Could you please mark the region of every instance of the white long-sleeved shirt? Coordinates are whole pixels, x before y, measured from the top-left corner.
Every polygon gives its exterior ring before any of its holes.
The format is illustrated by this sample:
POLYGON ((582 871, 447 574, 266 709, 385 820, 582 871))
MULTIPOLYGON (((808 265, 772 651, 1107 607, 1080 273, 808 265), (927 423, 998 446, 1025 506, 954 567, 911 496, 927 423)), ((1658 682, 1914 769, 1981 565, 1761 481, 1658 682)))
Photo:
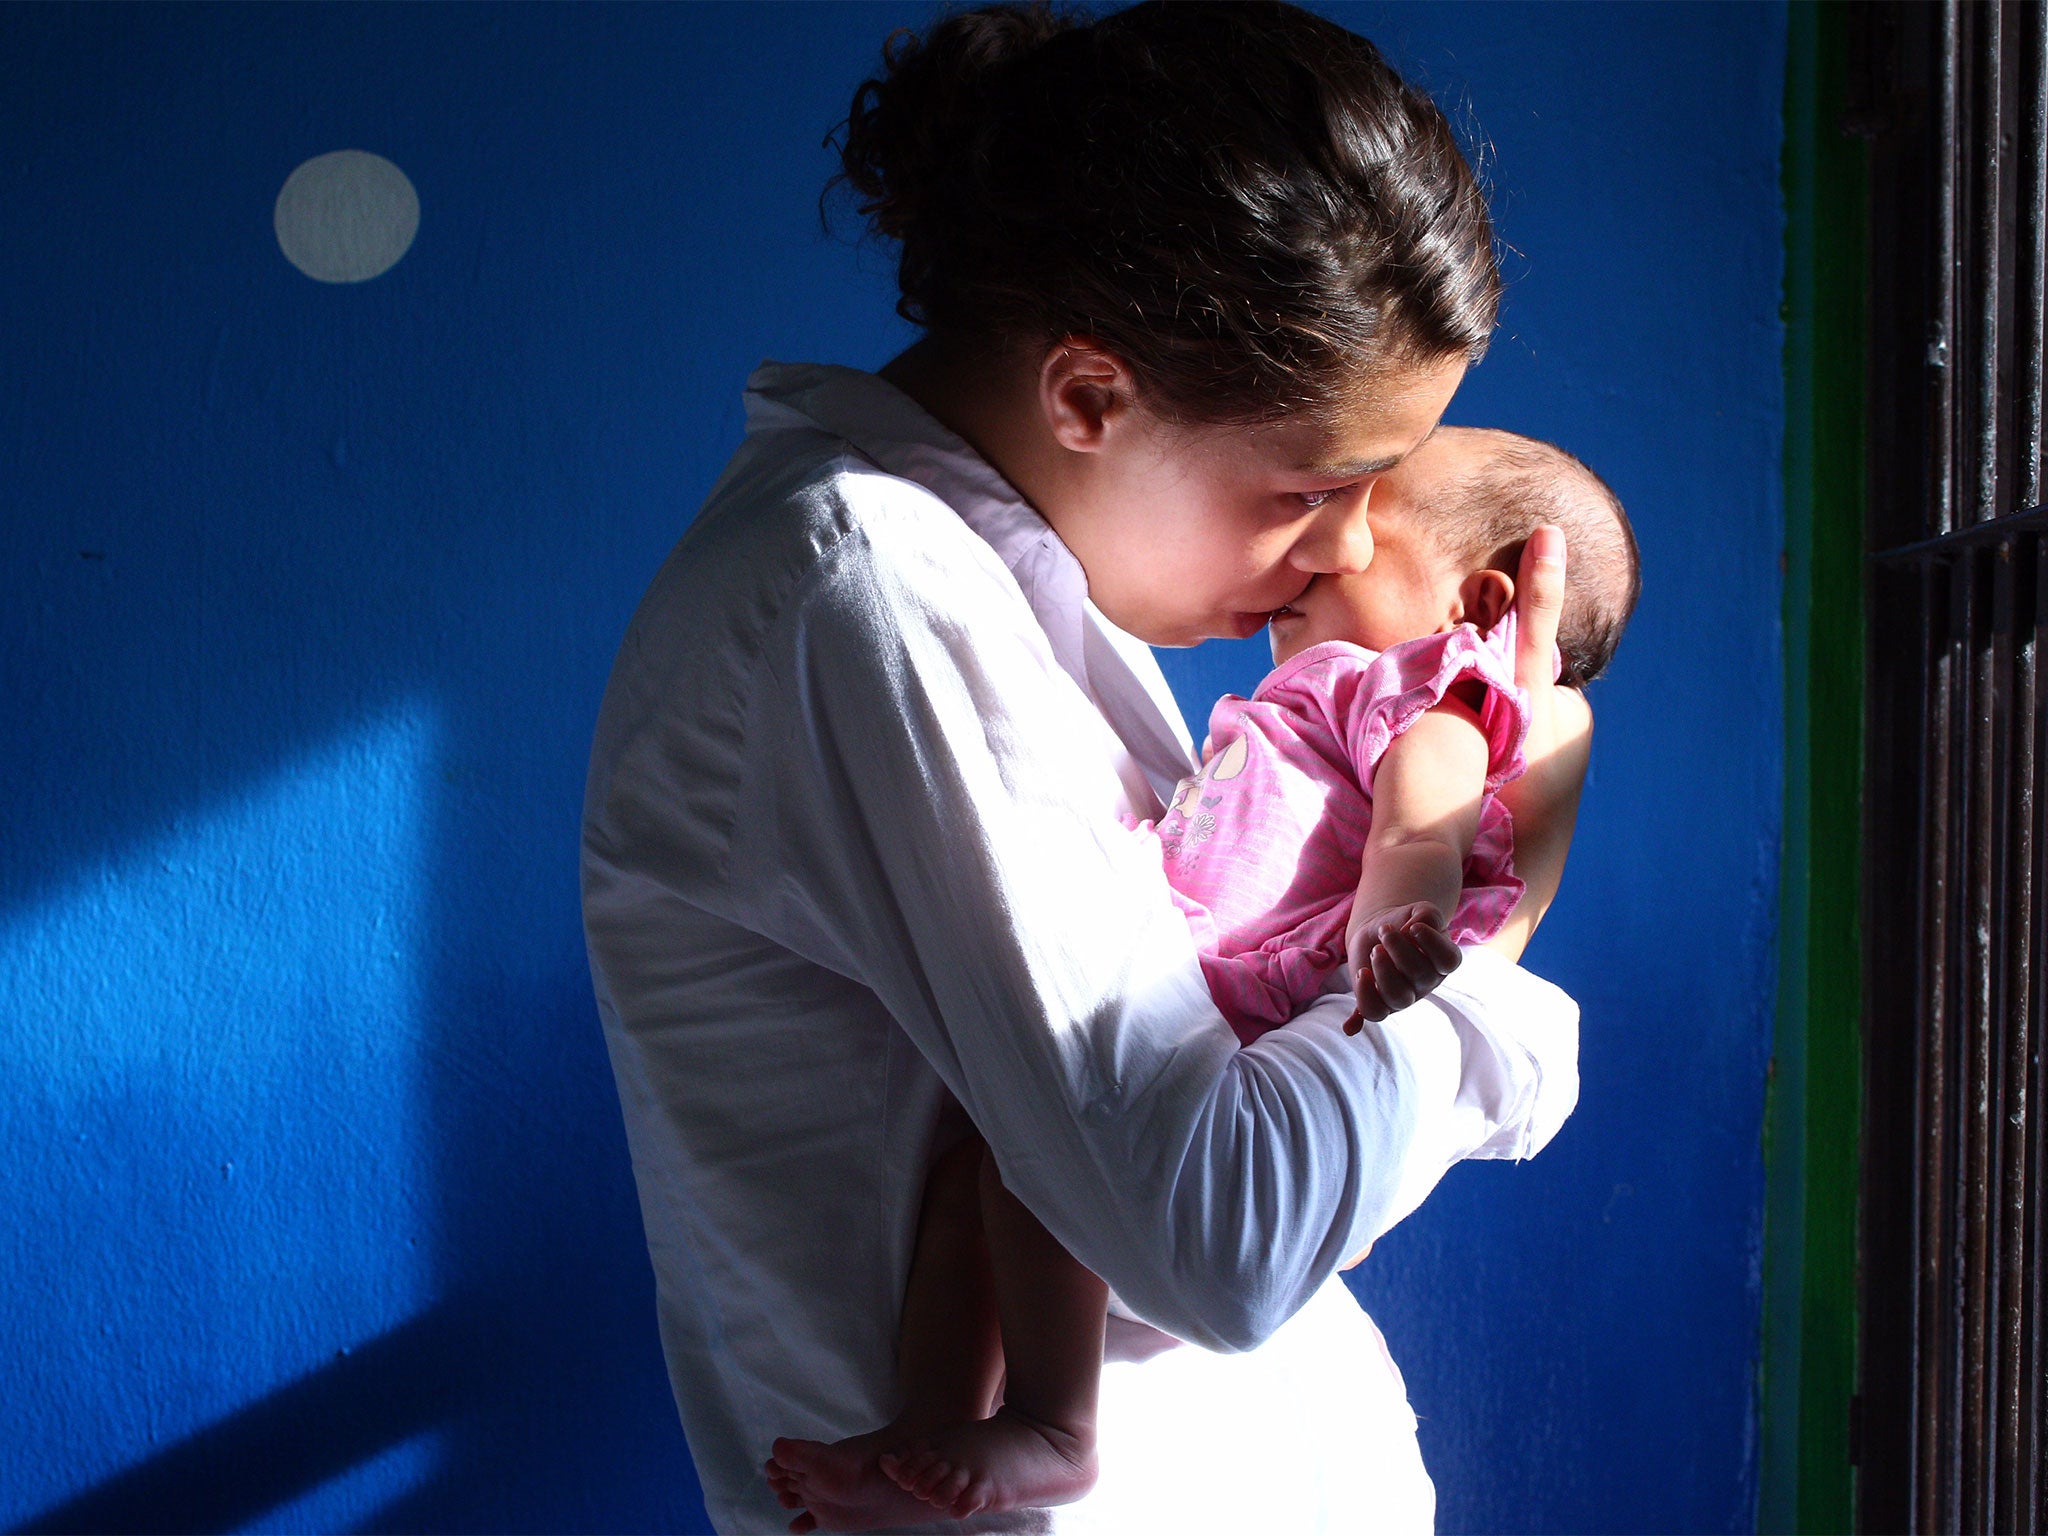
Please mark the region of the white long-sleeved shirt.
POLYGON ((758 1473, 775 1435, 838 1439, 891 1416, 897 1321, 928 1161, 966 1112, 1014 1190, 1135 1317, 1196 1346, 1105 1370, 1098 1493, 1057 1514, 1060 1530, 1372 1529, 1427 1524, 1430 1502, 1397 1372, 1333 1270, 1406 1213, 1459 1157, 1530 1155, 1576 1100, 1576 1007, 1557 989, 1480 950, 1424 1003, 1349 1038, 1338 998, 1241 1050, 1212 1004, 1155 856, 1117 817, 1149 813, 1193 763, 1187 732, 1149 650, 1092 609, 1079 563, 1011 487, 966 445, 880 378, 840 368, 768 365, 750 381, 747 439, 645 597, 620 648, 596 732, 583 822, 583 904, 596 989, 631 1143, 670 1373, 711 1516, 721 1531, 779 1531, 786 1520, 758 1473))

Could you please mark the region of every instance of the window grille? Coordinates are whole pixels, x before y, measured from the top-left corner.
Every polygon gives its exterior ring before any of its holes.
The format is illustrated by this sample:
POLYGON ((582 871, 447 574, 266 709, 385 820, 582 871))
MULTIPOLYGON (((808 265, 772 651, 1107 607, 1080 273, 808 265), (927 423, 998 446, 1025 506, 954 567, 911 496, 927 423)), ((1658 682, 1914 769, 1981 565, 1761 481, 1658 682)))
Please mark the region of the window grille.
POLYGON ((2048 8, 2041 2, 1947 4, 1921 7, 1869 5, 1853 31, 1851 128, 1870 137, 1868 646, 1865 829, 1865 1111, 1862 1213, 1858 1524, 1869 1530, 2048 1531, 2044 1430, 2048 1163, 2044 1163, 2044 953, 2048 953, 2048 746, 2040 662, 2048 632, 2048 516, 2043 489, 2044 209, 2048 209, 2048 8))

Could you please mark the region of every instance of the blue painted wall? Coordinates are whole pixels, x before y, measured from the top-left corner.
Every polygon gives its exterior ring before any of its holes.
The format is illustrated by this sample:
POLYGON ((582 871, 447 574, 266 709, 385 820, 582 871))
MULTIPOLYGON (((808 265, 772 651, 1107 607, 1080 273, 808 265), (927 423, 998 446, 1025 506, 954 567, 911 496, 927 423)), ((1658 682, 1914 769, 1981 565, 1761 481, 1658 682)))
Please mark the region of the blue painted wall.
MULTIPOLYGON (((929 13, 891 4, 650 8, 10 7, 0 10, 0 640, 0 1169, 11 1203, 1 1231, 0 1523, 268 1529, 654 1529, 702 1522, 653 1337, 650 1280, 576 925, 573 848, 587 729, 624 618, 739 434, 738 381, 760 355, 877 363, 901 343, 885 257, 818 236, 819 142, 888 27, 929 13), (284 262, 269 223, 282 180, 307 157, 349 147, 389 156, 419 189, 420 236, 395 269, 361 286, 316 284, 284 262)), ((1357 1274, 1407 1371, 1449 1530, 1735 1529, 1752 1518, 1760 1110, 1778 802, 1778 148, 1783 16, 1775 7, 1370 7, 1334 8, 1484 129, 1513 278, 1502 335, 1452 414, 1556 437, 1605 471, 1638 517, 1650 594, 1600 708, 1597 768, 1566 894, 1531 958, 1586 1004, 1585 1101, 1555 1147, 1526 1168, 1466 1167, 1357 1274)), ((1190 712, 1258 675, 1256 654, 1212 646, 1171 660, 1190 712)))

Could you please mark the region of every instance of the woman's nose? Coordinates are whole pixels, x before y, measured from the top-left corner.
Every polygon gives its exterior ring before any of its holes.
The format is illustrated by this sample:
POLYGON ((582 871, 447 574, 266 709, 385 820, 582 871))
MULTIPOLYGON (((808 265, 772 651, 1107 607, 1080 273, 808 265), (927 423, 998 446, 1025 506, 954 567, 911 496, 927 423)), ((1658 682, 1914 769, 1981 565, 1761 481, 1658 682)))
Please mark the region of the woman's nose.
POLYGON ((1373 559, 1374 543, 1367 517, 1367 497, 1359 497, 1349 505, 1325 507, 1293 546, 1292 563, 1299 569, 1312 574, 1349 575, 1364 571, 1373 559))

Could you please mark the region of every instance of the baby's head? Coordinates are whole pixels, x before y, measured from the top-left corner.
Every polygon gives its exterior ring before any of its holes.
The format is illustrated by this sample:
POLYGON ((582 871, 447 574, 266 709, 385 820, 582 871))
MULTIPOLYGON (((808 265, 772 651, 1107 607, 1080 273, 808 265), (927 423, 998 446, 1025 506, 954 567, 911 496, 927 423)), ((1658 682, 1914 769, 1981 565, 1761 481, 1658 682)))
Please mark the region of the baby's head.
POLYGON ((1572 455, 1540 441, 1497 430, 1442 427, 1373 486, 1367 514, 1375 545, 1371 565, 1356 575, 1318 576, 1295 602, 1272 617, 1271 641, 1276 664, 1317 643, 1342 639, 1377 651, 1469 621, 1485 633, 1511 609, 1520 554, 1532 530, 1546 522, 1562 528, 1566 542, 1566 593, 1558 640, 1566 685, 1581 686, 1599 676, 1611 659, 1640 591, 1639 559, 1633 532, 1618 500, 1602 480, 1572 455))

